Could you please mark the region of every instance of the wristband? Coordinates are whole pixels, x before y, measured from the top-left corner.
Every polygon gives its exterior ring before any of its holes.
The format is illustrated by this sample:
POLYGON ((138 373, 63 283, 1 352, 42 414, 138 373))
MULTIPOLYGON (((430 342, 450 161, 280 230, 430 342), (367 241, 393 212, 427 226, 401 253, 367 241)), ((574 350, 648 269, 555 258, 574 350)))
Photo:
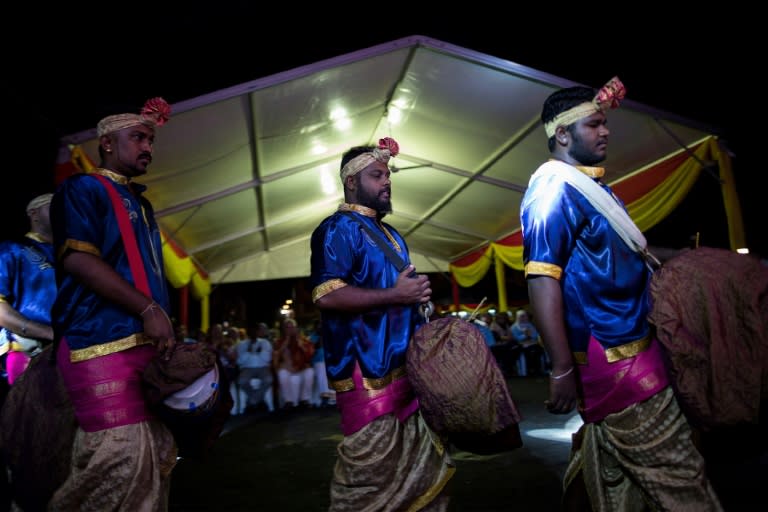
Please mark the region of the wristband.
POLYGON ((550 378, 554 380, 559 380, 565 377, 573 372, 574 368, 572 365, 568 370, 561 374, 556 376, 551 374, 550 378))
POLYGON ((159 307, 157 303, 153 300, 145 307, 145 308, 140 314, 140 316, 144 316, 145 314, 151 310, 156 307, 159 307))

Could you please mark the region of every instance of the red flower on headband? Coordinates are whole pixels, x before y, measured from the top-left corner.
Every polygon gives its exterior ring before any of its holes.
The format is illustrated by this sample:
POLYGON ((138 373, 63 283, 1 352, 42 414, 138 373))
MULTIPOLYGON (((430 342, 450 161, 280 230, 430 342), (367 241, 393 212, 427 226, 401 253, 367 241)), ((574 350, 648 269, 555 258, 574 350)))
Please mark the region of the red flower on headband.
POLYGON ((618 108, 620 100, 624 99, 627 90, 618 77, 614 77, 600 89, 594 99, 594 102, 601 108, 618 108))
POLYGON ((157 126, 161 126, 167 122, 171 113, 171 107, 162 97, 156 97, 146 101, 140 113, 142 117, 153 120, 157 126))
POLYGON ((399 146, 397 142, 393 139, 389 137, 385 137, 380 139, 378 143, 378 149, 384 150, 385 149, 389 150, 391 157, 396 157, 399 153, 399 146))

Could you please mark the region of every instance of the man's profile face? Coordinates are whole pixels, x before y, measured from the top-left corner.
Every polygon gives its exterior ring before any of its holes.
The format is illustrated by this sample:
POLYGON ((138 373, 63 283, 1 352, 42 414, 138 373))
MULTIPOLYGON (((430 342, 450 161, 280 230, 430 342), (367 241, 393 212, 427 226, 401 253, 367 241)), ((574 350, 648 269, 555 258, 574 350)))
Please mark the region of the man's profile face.
POLYGON ((392 212, 391 199, 391 183, 390 179, 391 173, 387 165, 381 162, 375 161, 362 170, 355 178, 357 181, 357 203, 363 206, 373 209, 382 217, 386 214, 392 212))
POLYGON ((577 121, 567 129, 570 134, 570 143, 567 151, 569 156, 581 164, 589 166, 597 164, 605 160, 607 152, 607 146, 609 131, 606 125, 607 120, 603 113, 598 112, 596 113, 577 121))
POLYGON ((38 222, 43 229, 49 230, 51 229, 50 214, 50 203, 44 205, 37 208, 34 212, 36 212, 36 217, 38 222))
POLYGON ((143 124, 139 124, 113 133, 109 136, 112 142, 107 158, 114 170, 130 177, 139 176, 145 174, 152 159, 153 148, 155 137, 155 130, 143 124))

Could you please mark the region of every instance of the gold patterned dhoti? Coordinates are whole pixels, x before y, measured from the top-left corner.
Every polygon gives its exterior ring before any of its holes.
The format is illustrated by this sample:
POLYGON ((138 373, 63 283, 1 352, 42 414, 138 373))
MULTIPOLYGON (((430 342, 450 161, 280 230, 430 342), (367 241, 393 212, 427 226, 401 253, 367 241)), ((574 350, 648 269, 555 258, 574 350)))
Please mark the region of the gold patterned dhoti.
POLYGON ((629 512, 651 510, 689 512, 721 511, 722 507, 705 473, 705 463, 692 441, 692 432, 678 405, 671 388, 667 388, 646 400, 630 406, 619 412, 607 415, 602 421, 585 424, 582 428, 582 443, 573 453, 564 480, 566 489, 580 475, 583 479, 593 510, 603 512, 629 512))
POLYGON ((442 492, 449 479, 453 476, 455 468, 445 448, 429 429, 419 413, 414 413, 402 424, 393 413, 380 416, 358 431, 345 437, 337 448, 338 455, 331 487, 331 512, 446 511, 449 498, 442 492))
POLYGON ((146 421, 93 432, 86 432, 79 428, 76 433, 72 456, 71 471, 67 479, 55 493, 48 506, 48 511, 91 511, 95 512, 110 511, 133 511, 162 512, 167 511, 171 476, 171 472, 176 463, 177 448, 172 434, 160 420, 151 419, 146 421))

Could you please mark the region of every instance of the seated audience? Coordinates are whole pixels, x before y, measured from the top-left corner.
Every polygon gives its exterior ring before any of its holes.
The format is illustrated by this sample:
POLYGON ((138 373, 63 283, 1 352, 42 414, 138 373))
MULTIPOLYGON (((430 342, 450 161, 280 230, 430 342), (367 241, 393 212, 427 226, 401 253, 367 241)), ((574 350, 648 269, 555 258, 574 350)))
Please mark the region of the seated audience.
POLYGON ((314 352, 314 345, 300 332, 295 320, 288 318, 283 322, 282 336, 275 343, 273 354, 273 366, 277 374, 280 399, 285 409, 289 409, 298 405, 308 406, 311 402, 314 379, 314 370, 311 363, 314 352))

